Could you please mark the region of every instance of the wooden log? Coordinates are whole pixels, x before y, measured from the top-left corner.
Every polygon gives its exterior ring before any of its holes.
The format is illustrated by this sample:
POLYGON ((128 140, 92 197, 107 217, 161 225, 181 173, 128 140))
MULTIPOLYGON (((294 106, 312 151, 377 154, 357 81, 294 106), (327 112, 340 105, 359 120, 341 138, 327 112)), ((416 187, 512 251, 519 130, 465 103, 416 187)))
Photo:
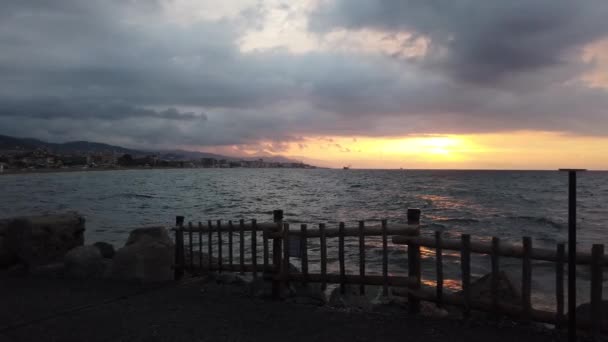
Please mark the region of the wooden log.
MULTIPOLYGON (((345 275, 344 278, 337 274, 325 274, 327 275, 309 273, 306 277, 301 273, 295 274, 290 274, 288 279, 291 281, 302 281, 306 278, 310 282, 319 283, 325 282, 328 283, 339 283, 343 281, 347 284, 358 284, 363 283, 368 285, 381 286, 384 282, 384 277, 375 275, 366 275, 364 278, 359 275, 345 275)), ((396 287, 407 287, 418 282, 417 280, 409 277, 397 276, 391 276, 389 279, 389 286, 396 287)))
POLYGON ((602 261, 604 257, 604 245, 599 244, 595 244, 592 246, 591 285, 591 314, 592 336, 594 341, 600 341, 601 337, 601 330, 603 321, 602 302, 603 272, 602 261))
POLYGON ((531 318, 530 313, 532 308, 531 305, 531 292, 532 272, 531 257, 532 245, 532 241, 530 237, 523 237, 522 246, 523 244, 522 271, 522 287, 521 291, 522 295, 522 319, 525 321, 529 321, 531 318))
POLYGON ((338 251, 339 255, 339 267, 341 279, 340 284, 340 291, 342 295, 346 293, 345 263, 344 256, 344 237, 345 227, 344 222, 339 222, 339 247, 338 251))
POLYGON ((213 255, 212 234, 213 230, 212 221, 208 219, 208 269, 211 270, 213 266, 213 261, 212 263, 213 255))
MULTIPOLYGON (((365 227, 364 221, 359 221, 359 274, 362 280, 365 276, 365 237, 364 233, 365 227)), ((360 294, 363 295, 365 294, 365 284, 361 282, 360 286, 360 294)))
POLYGON ((228 223, 228 261, 230 266, 233 266, 233 235, 234 229, 232 220, 229 220, 228 223))
MULTIPOLYGON (((407 245, 413 242, 423 247, 436 248, 436 246, 434 238, 411 236, 394 236, 392 240, 394 244, 398 244, 407 245)), ((519 244, 511 244, 502 242, 500 246, 500 257, 506 257, 523 258, 523 247, 519 244)), ((557 260, 556 251, 552 249, 540 248, 533 248, 531 254, 531 259, 534 260, 556 262, 557 260)), ((491 255, 491 242, 473 241, 471 244, 471 252, 491 255)), ((462 241, 458 239, 443 239, 443 249, 448 250, 460 251, 462 248, 462 241)), ((591 257, 590 253, 578 252, 576 258, 577 265, 590 265, 591 261, 591 257)), ((605 254, 602 264, 604 267, 608 266, 608 258, 605 254)), ((565 257, 568 257, 566 252, 565 257)))
MULTIPOLYGON (((320 262, 321 274, 323 278, 327 273, 327 250, 325 230, 325 224, 319 224, 320 238, 320 262)), ((327 286, 327 282, 322 280, 321 285, 321 290, 325 290, 327 286)))
POLYGON ((560 242, 557 246, 556 256, 557 254, 556 269, 556 326, 558 329, 562 328, 565 321, 564 306, 564 273, 565 251, 565 244, 560 242))
MULTIPOLYGON (((303 276, 303 280, 302 281, 305 286, 308 282, 307 278, 308 274, 308 253, 307 238, 301 238, 300 240, 301 262, 301 271, 303 276)), ((301 236, 306 236, 307 227, 306 223, 301 225, 301 230, 300 230, 302 234, 301 236)))
POLYGON ((387 297, 389 293, 388 289, 389 283, 388 277, 389 279, 388 272, 388 248, 387 225, 387 220, 383 218, 382 223, 382 262, 383 288, 382 292, 383 296, 387 297))
POLYGON ((442 236, 440 231, 435 231, 436 249, 436 294, 438 301, 437 303, 439 307, 443 306, 442 302, 443 294, 444 276, 443 278, 443 258, 442 245, 441 240, 442 242, 442 236))
MULTIPOLYGON (((416 279, 421 280, 421 263, 420 246, 415 243, 409 243, 408 246, 408 276, 416 279)), ((417 297, 413 296, 408 296, 408 310, 410 314, 418 314, 420 311, 420 301, 417 297)), ((420 283, 412 286, 412 291, 420 287, 420 283)), ((409 209, 408 212, 409 215, 409 209)))
POLYGON ((499 259, 500 241, 498 237, 492 237, 492 242, 491 265, 491 290, 492 302, 496 316, 499 317, 499 293, 498 295, 499 285, 500 268, 499 259))
MULTIPOLYGON (((239 243, 239 258, 240 264, 242 267, 245 263, 245 234, 245 226, 244 219, 240 219, 239 222, 239 238, 240 236, 239 243)), ((239 273, 244 274, 243 270, 239 273)))
POLYGON ((257 262, 257 226, 256 221, 257 220, 253 219, 252 222, 251 241, 251 245, 252 263, 254 266, 254 270, 252 271, 253 275, 253 278, 256 279, 257 277, 257 268, 256 270, 257 262))
POLYGON ((223 262, 222 249, 222 245, 221 226, 222 228, 221 220, 217 220, 217 234, 218 254, 218 270, 221 274, 222 270, 223 262))
POLYGON ((464 315, 468 317, 471 311, 471 299, 470 284, 471 280, 470 265, 470 255, 471 251, 470 236, 469 234, 462 234, 461 238, 462 242, 461 259, 462 285, 462 289, 464 301, 464 315))
MULTIPOLYGON (((405 236, 403 237, 412 236, 419 233, 419 225, 397 224, 388 224, 387 229, 387 235, 392 236, 405 236)), ((365 230, 365 236, 382 236, 382 225, 366 225, 365 230)), ((358 228, 345 228, 344 233, 344 237, 358 237, 360 233, 358 228)), ((339 226, 337 229, 333 228, 326 228, 326 237, 329 238, 339 237, 339 226)), ((320 237, 320 230, 308 230, 306 234, 307 238, 316 238, 320 237)), ((281 237, 280 233, 276 232, 269 232, 269 238, 281 237)), ((301 236, 301 231, 293 231, 291 236, 301 236)))

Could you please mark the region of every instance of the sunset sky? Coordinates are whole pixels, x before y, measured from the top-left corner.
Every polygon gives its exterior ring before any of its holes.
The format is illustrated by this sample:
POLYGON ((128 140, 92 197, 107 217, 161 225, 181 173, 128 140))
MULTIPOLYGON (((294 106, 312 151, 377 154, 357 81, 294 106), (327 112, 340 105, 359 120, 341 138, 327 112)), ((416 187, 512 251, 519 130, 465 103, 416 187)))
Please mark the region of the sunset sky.
POLYGON ((37 138, 54 142, 89 140, 136 148, 201 150, 237 156, 283 155, 321 166, 367 168, 430 168, 555 169, 559 167, 608 168, 608 0, 524 0, 502 1, 472 0, 306 0, 300 1, 102 0, 3 0, 0 12, 0 134, 37 138))

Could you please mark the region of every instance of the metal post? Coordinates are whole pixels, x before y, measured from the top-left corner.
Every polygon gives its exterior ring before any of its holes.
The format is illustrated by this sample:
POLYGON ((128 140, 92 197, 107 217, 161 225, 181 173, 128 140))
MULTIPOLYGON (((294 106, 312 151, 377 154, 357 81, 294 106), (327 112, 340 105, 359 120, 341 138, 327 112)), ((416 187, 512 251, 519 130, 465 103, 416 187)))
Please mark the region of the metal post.
POLYGON ((576 299, 576 212, 577 198, 576 194, 577 182, 577 171, 586 171, 582 169, 560 169, 560 171, 568 172, 569 179, 568 194, 568 342, 576 342, 577 338, 576 307, 577 306, 576 299))

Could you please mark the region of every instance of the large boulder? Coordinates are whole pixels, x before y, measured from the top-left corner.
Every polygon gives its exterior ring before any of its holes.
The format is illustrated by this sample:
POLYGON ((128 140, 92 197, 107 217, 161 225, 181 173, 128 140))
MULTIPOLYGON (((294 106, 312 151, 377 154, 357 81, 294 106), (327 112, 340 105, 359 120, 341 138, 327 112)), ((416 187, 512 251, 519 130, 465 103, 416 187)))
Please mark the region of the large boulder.
POLYGON ((64 258, 64 276, 67 278, 99 278, 103 276, 105 270, 106 264, 104 263, 104 259, 98 248, 94 246, 79 246, 69 251, 64 258))
POLYGON ((97 242, 92 245, 94 246, 98 249, 101 254, 103 258, 109 259, 113 258, 115 254, 115 250, 113 245, 105 242, 97 242))
POLYGON ((328 305, 336 308, 351 309, 366 311, 373 311, 374 306, 371 299, 377 297, 376 286, 366 286, 366 293, 363 295, 360 294, 360 289, 358 285, 354 285, 346 284, 344 293, 342 293, 340 286, 333 289, 329 298, 328 305))
POLYGON ((11 218, 0 220, 0 267, 6 267, 19 262, 31 267, 61 260, 66 253, 75 247, 83 245, 84 241, 85 219, 80 215, 74 212, 64 213, 64 214, 11 218))
POLYGON ((164 227, 147 227, 133 230, 130 235, 125 246, 119 249, 112 260, 111 267, 109 271, 109 277, 123 279, 135 279, 144 282, 156 282, 169 281, 174 279, 173 265, 174 263, 174 245, 167 231, 164 227))
MULTIPOLYGON (((501 302, 519 305, 521 302, 521 296, 520 287, 516 286, 515 280, 502 270, 498 275, 498 300, 501 302)), ((492 302, 492 273, 485 275, 470 284, 470 292, 472 300, 478 300, 486 302, 492 302)), ((462 290, 456 294, 458 295, 462 295, 462 290)))
MULTIPOLYGON (((582 321, 591 322, 591 303, 585 303, 578 306, 575 311, 577 319, 582 321)), ((601 307, 602 313, 604 313, 602 317, 601 326, 603 330, 608 330, 608 315, 604 314, 608 312, 608 301, 604 299, 601 303, 601 307)))

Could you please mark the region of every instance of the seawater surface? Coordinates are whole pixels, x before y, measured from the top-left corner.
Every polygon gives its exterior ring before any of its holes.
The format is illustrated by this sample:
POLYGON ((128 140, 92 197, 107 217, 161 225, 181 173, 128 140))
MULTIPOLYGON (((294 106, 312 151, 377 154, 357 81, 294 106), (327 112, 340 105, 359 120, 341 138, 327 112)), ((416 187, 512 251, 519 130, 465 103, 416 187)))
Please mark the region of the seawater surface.
MULTIPOLYGON (((255 219, 270 222, 273 209, 284 209, 287 222, 315 224, 325 222, 331 227, 341 220, 354 227, 359 220, 378 221, 385 218, 392 222, 405 222, 407 208, 420 208, 422 212, 423 234, 431 235, 436 230, 444 232, 445 236, 457 238, 463 233, 471 233, 473 239, 488 240, 493 236, 501 237, 501 241, 521 242, 521 236, 532 236, 534 245, 554 248, 557 242, 564 242, 567 237, 567 175, 556 171, 483 171, 276 169, 181 169, 177 170, 136 170, 5 175, 0 178, 0 217, 75 210, 87 217, 87 242, 102 240, 121 245, 133 227, 157 224, 172 225, 176 215, 184 215, 187 221, 255 219)), ((608 216, 608 172, 586 172, 580 174, 578 184, 579 250, 589 251, 592 243, 608 243, 605 220, 608 216)), ((552 293, 554 285, 554 263, 534 262, 534 299, 541 305, 553 305, 552 293)), ((445 251, 446 273, 448 286, 458 290, 459 253, 445 251)), ((399 274, 407 271, 405 247, 390 244, 391 273, 399 274)), ((380 241, 375 238, 367 238, 369 273, 379 272, 381 268, 380 241)), ((432 283, 434 278, 434 250, 423 249, 425 282, 432 283)), ((472 271, 478 277, 489 272, 489 257, 475 256, 472 271)), ((589 274, 582 266, 578 288, 580 302, 587 301, 589 274)), ((357 241, 348 239, 351 272, 358 271, 357 241)), ((518 277, 521 260, 504 258, 500 267, 518 277)), ((330 270, 336 268, 335 243, 329 241, 330 270)), ((316 241, 311 241, 312 253, 309 260, 313 263, 318 260, 316 241)))

